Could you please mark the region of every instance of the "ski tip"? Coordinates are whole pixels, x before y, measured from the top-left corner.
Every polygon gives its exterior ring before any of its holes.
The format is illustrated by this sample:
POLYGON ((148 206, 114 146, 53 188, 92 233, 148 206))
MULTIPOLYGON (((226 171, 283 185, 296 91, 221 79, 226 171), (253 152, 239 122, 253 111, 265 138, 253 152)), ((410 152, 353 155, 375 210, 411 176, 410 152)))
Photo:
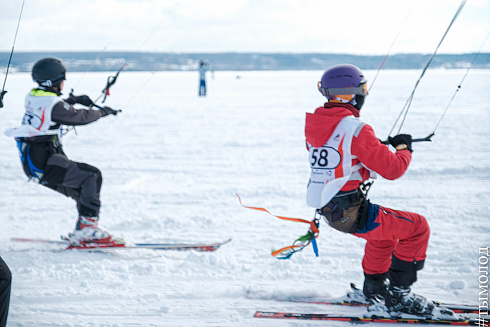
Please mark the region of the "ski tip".
POLYGON ((202 245, 195 248, 195 250, 208 252, 212 252, 217 250, 218 249, 222 246, 229 243, 232 239, 231 238, 225 241, 207 245, 202 245))
POLYGON ((207 245, 202 245, 195 247, 190 247, 190 249, 193 249, 198 251, 207 252, 213 252, 217 250, 222 246, 230 242, 231 242, 232 239, 231 238, 225 241, 213 244, 207 245))
POLYGON ((229 238, 229 239, 217 244, 217 248, 221 247, 223 245, 230 243, 232 240, 232 238, 229 238))

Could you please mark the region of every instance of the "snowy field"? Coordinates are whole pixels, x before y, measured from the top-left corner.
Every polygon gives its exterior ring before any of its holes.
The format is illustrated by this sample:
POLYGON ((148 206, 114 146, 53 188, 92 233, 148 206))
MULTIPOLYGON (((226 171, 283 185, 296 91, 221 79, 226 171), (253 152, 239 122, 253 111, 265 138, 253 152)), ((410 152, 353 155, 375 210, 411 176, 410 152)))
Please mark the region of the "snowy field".
MULTIPOLYGON (((304 112, 311 112, 324 102, 316 87, 321 71, 217 72, 208 76, 208 97, 197 97, 198 72, 122 72, 106 104, 124 110, 120 115, 107 117, 69 133, 63 139, 65 152, 73 160, 85 162, 98 167, 103 172, 101 227, 129 242, 193 242, 233 240, 216 252, 163 252, 144 250, 93 253, 57 250, 54 246, 10 242, 11 236, 54 239, 73 230, 77 216, 74 201, 25 179, 14 141, 3 135, 4 130, 19 125, 22 116, 24 96, 33 85, 29 74, 12 74, 8 76, 4 108, 0 110, 0 254, 12 270, 13 280, 9 326, 346 326, 341 322, 330 322, 258 319, 253 317, 255 310, 315 313, 340 312, 340 308, 301 304, 246 299, 247 290, 270 294, 341 296, 348 290, 350 282, 363 284, 361 262, 365 241, 330 229, 323 221, 320 230, 318 259, 310 247, 288 260, 278 260, 270 256, 270 251, 290 244, 307 230, 306 224, 283 221, 263 213, 241 207, 234 193, 239 193, 245 205, 263 207, 278 215, 311 219, 314 211, 305 204, 306 183, 309 177, 309 166, 304 141, 304 112)), ((398 181, 377 180, 370 192, 371 201, 391 208, 417 212, 427 217, 432 230, 425 269, 420 272, 414 291, 434 300, 478 304, 478 247, 490 246, 489 206, 490 156, 490 71, 471 70, 431 143, 414 143, 414 157, 408 172, 398 181)), ((419 86, 403 131, 421 138, 431 133, 465 72, 461 70, 429 70, 419 86)), ((421 71, 383 71, 374 85, 360 116, 373 127, 379 138, 384 140, 419 76, 421 71)), ((75 94, 86 94, 96 99, 111 73, 68 73, 64 93, 75 87, 75 94)), ((373 79, 375 71, 365 71, 368 78, 373 79)))

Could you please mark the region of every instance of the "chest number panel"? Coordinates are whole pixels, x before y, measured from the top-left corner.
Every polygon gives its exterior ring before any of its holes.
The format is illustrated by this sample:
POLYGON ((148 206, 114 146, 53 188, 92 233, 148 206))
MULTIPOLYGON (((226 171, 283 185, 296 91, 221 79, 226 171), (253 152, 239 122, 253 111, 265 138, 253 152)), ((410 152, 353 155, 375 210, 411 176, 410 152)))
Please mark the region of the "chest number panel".
POLYGON ((310 165, 312 169, 335 169, 341 162, 341 156, 339 152, 335 148, 326 146, 325 147, 315 148, 310 149, 309 158, 310 156, 310 165))
POLYGON ((42 118, 35 114, 31 112, 26 112, 23 118, 22 124, 25 125, 29 125, 37 129, 39 129, 43 123, 42 118))

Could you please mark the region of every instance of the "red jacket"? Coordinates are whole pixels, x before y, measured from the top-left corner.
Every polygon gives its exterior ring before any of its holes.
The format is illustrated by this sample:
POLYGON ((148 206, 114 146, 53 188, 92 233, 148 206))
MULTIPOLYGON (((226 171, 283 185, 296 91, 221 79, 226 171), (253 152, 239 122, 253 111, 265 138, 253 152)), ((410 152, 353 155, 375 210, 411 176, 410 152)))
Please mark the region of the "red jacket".
MULTIPOLYGON (((396 151, 396 153, 391 152, 387 146, 383 144, 377 139, 371 126, 365 124, 362 128, 358 135, 353 137, 351 149, 351 154, 358 157, 352 160, 353 165, 361 162, 367 167, 383 177, 390 180, 396 179, 402 176, 407 169, 411 160, 411 152, 407 150, 396 151)), ((327 103, 323 106, 316 109, 315 114, 307 113, 306 117, 305 134, 307 143, 315 147, 322 147, 327 141, 335 129, 337 125, 344 117, 352 115, 359 118, 359 111, 349 104, 327 103)), ((346 191, 356 189, 361 182, 359 181, 349 181, 341 190, 346 191)), ((369 178, 369 171, 363 168, 359 171, 364 182, 369 178)))

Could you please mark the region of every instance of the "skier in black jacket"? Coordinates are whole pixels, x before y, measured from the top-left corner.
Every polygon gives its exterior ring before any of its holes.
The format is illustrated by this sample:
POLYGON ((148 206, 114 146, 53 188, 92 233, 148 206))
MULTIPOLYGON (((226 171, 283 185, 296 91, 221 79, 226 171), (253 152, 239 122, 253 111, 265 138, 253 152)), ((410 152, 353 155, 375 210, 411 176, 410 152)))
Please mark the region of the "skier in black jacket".
POLYGON ((9 308, 10 301, 11 287, 11 283, 12 277, 11 272, 8 267, 6 263, 5 263, 0 256, 0 327, 6 327, 9 308))
POLYGON ((87 95, 77 96, 70 95, 65 101, 61 97, 65 79, 66 69, 62 62, 55 58, 45 58, 40 60, 33 66, 32 73, 33 80, 38 83, 38 87, 33 89, 27 94, 25 102, 25 113, 21 127, 7 131, 7 135, 15 137, 18 145, 25 174, 32 180, 72 198, 77 202, 78 218, 74 232, 69 234, 68 240, 74 245, 81 245, 93 243, 108 245, 124 244, 123 240, 114 237, 107 232, 98 228, 102 176, 100 170, 90 165, 69 160, 63 151, 61 143, 61 125, 74 126, 89 124, 107 115, 117 115, 118 111, 105 106, 99 110, 83 109, 76 109, 72 106, 77 103, 89 107, 95 105, 87 95))

